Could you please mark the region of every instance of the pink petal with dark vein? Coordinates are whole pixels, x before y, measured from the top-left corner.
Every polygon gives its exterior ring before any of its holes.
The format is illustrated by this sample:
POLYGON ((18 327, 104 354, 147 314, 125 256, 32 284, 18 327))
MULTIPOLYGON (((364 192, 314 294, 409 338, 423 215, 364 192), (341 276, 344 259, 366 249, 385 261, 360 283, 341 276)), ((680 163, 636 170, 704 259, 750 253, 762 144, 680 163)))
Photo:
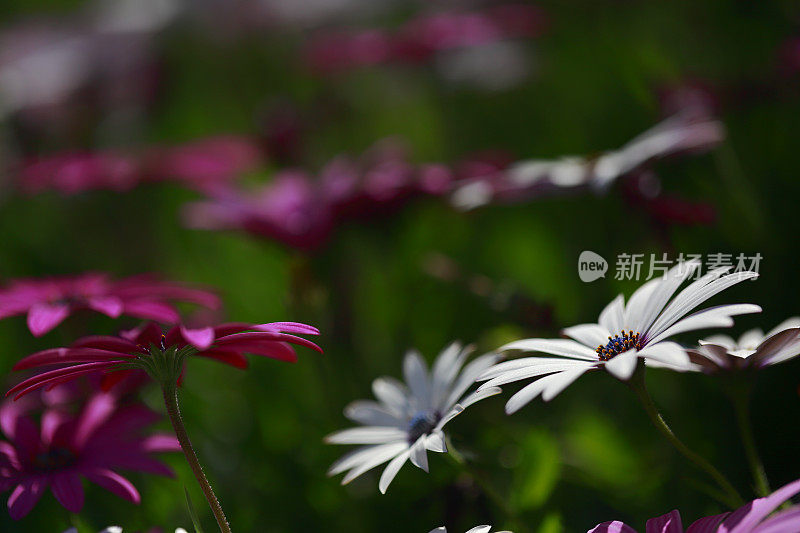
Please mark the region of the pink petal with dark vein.
POLYGON ((84 374, 112 367, 117 362, 96 362, 94 363, 86 363, 50 371, 42 373, 27 379, 13 387, 6 394, 6 396, 16 393, 15 399, 36 389, 46 385, 55 380, 63 381, 62 378, 74 378, 84 374))
POLYGON ((87 304, 89 308, 104 314, 112 318, 118 318, 122 313, 124 308, 123 303, 119 298, 111 296, 106 296, 104 297, 93 297, 89 298, 87 304))
POLYGON ((58 348, 35 353, 24 358, 14 365, 14 370, 19 370, 32 368, 45 365, 102 362, 122 362, 129 359, 135 359, 134 355, 112 351, 89 348, 58 348))
POLYGON ((19 484, 13 491, 8 500, 9 513, 12 519, 19 520, 30 512, 42 495, 47 487, 46 481, 42 478, 37 478, 33 479, 29 479, 19 484))
POLYGON ((51 486, 51 490, 56 498, 63 507, 74 513, 80 512, 84 503, 84 491, 79 476, 72 472, 59 472, 52 475, 50 480, 51 486))
POLYGON ((136 343, 123 338, 112 336, 99 336, 89 336, 81 338, 70 345, 70 348, 93 348, 119 352, 127 354, 137 350, 136 343))
POLYGON ((281 346, 281 343, 269 340, 265 341, 241 339, 224 346, 224 349, 235 350, 241 353, 251 353, 256 355, 260 355, 288 362, 297 362, 297 357, 293 349, 285 350, 286 345, 281 346))
POLYGON ((41 336, 50 331, 64 320, 70 314, 70 307, 65 304, 52 305, 48 304, 36 304, 30 308, 27 317, 27 324, 32 334, 37 337, 41 336))
POLYGON ((41 440, 45 447, 52 445, 57 438, 63 434, 63 428, 71 419, 70 415, 64 411, 56 409, 50 409, 43 414, 41 421, 41 440))
POLYGON ((719 533, 748 533, 767 516, 784 502, 799 492, 800 492, 800 479, 799 479, 782 487, 766 497, 755 500, 743 506, 731 513, 719 527, 719 533))
POLYGON ((314 343, 306 339, 288 334, 273 332, 247 332, 228 335, 217 339, 215 345, 228 347, 236 345, 243 342, 248 342, 279 341, 304 346, 316 351, 322 353, 322 349, 314 343))
POLYGON ((669 513, 658 517, 649 519, 646 524, 646 533, 684 533, 680 513, 676 510, 674 510, 669 513))
POLYGON ((83 473, 91 481, 118 496, 134 503, 139 504, 141 500, 139 492, 131 482, 124 477, 109 469, 92 469, 83 473))
POLYGON ((272 323, 268 323, 255 325, 251 328, 260 331, 277 331, 282 332, 302 334, 319 335, 320 331, 314 327, 306 324, 294 322, 274 322, 272 323))
POLYGON ((152 452, 156 453, 161 452, 177 452, 182 450, 177 439, 174 435, 164 434, 154 434, 144 438, 141 443, 141 449, 146 452, 152 452))

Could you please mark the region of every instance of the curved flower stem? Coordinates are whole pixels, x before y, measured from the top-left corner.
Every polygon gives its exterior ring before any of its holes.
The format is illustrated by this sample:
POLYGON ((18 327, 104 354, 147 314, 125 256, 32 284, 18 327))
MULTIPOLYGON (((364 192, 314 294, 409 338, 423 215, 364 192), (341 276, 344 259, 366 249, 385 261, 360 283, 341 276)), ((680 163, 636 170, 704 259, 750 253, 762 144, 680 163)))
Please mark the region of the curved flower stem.
POLYGON ((173 387, 162 387, 163 396, 168 414, 183 452, 207 500, 222 533, 231 533, 231 529, 220 504, 214 493, 212 488, 205 475, 193 448, 183 423, 178 402, 177 389, 173 387))
POLYGON ((645 410, 653 423, 666 439, 687 459, 700 469, 706 472, 717 484, 725 494, 724 503, 734 508, 744 505, 744 501, 733 486, 711 463, 684 444, 674 433, 664 420, 654 403, 646 387, 643 368, 639 368, 628 383, 641 402, 645 410))
POLYGON ((767 476, 764 467, 757 450, 755 439, 749 412, 750 392, 749 388, 738 393, 732 392, 730 395, 734 408, 741 438, 754 481, 757 493, 761 497, 768 496, 771 492, 767 476))

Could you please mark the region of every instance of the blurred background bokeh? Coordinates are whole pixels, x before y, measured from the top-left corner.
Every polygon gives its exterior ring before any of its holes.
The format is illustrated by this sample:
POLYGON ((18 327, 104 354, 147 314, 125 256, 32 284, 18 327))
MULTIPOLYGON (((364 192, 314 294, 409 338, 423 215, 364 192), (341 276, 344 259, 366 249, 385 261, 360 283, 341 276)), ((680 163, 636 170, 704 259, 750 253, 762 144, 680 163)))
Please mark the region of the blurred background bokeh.
MULTIPOLYGON (((619 253, 762 254, 761 279, 727 291, 723 301, 758 303, 765 312, 737 319, 736 331, 773 325, 800 312, 798 119, 800 115, 800 5, 795 1, 709 2, 542 1, 532 4, 469 1, 329 0, 106 0, 91 2, 29 0, 4 2, 0 35, 0 276, 4 279, 95 271, 124 275, 147 272, 219 289, 226 319, 257 322, 294 319, 319 326, 324 356, 303 350, 295 366, 254 358, 246 371, 192 359, 181 394, 188 429, 235 531, 426 532, 443 523, 459 532, 482 522, 519 532, 585 531, 603 520, 620 519, 634 525, 678 507, 686 522, 722 510, 697 487, 705 481, 659 437, 627 388, 602 372, 581 380, 548 405, 538 401, 509 418, 503 412, 504 395, 480 403, 450 425, 451 439, 485 480, 508 499, 508 509, 498 508, 471 475, 440 455, 431 455, 431 474, 405 467, 383 496, 373 472, 342 488, 325 470, 345 449, 322 444, 322 436, 349 425, 341 413, 348 401, 371 397, 370 382, 380 375, 400 376, 404 350, 415 346, 431 360, 450 340, 459 339, 487 350, 526 335, 554 336, 562 326, 594 320, 607 301, 638 283, 607 278, 583 284, 576 273, 579 252, 590 249, 612 261, 619 253), (598 160, 669 119, 677 137, 645 154, 620 152, 618 170, 600 180, 598 160), (531 159, 551 166, 525 167, 514 163, 531 159)), ((707 376, 650 371, 650 389, 676 431, 751 495, 750 480, 731 410, 719 385, 707 376)), ((132 531, 190 525, 182 490, 186 484, 209 532, 214 522, 182 456, 169 457, 178 479, 132 475, 144 498, 136 507, 92 485, 80 520, 88 532, 113 523, 132 531)), ((800 359, 759 374, 753 408, 756 439, 774 487, 800 476, 800 359)), ((0 372, 13 384, 12 363, 32 351, 68 343, 82 333, 114 331, 128 323, 81 315, 40 339, 31 337, 22 318, 0 321, 0 372)), ((48 494, 30 515, 17 523, 0 511, 0 531, 60 532, 69 524, 67 513, 48 494)), ((155 386, 144 390, 144 401, 161 411, 155 386)))

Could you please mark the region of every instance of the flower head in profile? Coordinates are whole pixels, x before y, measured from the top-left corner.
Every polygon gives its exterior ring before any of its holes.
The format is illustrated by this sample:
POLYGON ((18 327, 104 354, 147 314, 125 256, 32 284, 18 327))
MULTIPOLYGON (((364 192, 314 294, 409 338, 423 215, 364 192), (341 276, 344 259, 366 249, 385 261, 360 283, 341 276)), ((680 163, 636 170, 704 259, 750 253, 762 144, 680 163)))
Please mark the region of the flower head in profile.
POLYGON ((479 379, 488 381, 480 387, 489 388, 534 377, 534 382, 526 386, 511 398, 506 406, 507 413, 513 413, 539 395, 547 402, 586 372, 604 369, 623 381, 631 378, 641 358, 650 366, 685 371, 695 369, 685 350, 668 338, 683 332, 712 327, 730 327, 733 323, 732 316, 761 311, 760 307, 750 304, 723 305, 688 314, 711 297, 739 282, 757 277, 757 273, 748 271, 729 273, 730 266, 714 270, 698 278, 676 295, 677 290, 699 267, 699 260, 677 264, 662 277, 649 281, 634 292, 627 302, 620 294, 601 312, 598 323, 581 324, 564 329, 563 333, 569 339, 525 339, 505 345, 500 350, 518 350, 547 353, 557 357, 528 357, 499 363, 482 374, 479 379))
POLYGON ((696 364, 698 369, 708 373, 712 373, 750 369, 758 369, 784 362, 800 354, 800 317, 792 317, 781 323, 766 334, 760 329, 753 329, 740 336, 738 341, 727 335, 715 335, 700 341, 698 347, 688 351, 691 361, 696 364))
POLYGON ((15 365, 16 370, 52 366, 58 367, 41 373, 20 382, 7 393, 17 398, 45 386, 53 386, 73 380, 83 375, 99 372, 115 372, 123 378, 129 373, 144 370, 162 385, 173 385, 179 380, 187 356, 200 356, 212 358, 239 368, 246 368, 248 363, 245 354, 249 353, 292 362, 296 361, 296 354, 290 344, 305 346, 320 352, 321 348, 312 342, 291 333, 316 335, 320 332, 314 327, 299 323, 285 322, 261 324, 231 323, 199 329, 189 329, 183 326, 173 326, 165 334, 157 324, 150 322, 137 329, 124 332, 118 336, 91 336, 80 339, 68 347, 44 350, 27 356, 15 365))
POLYGON ((181 450, 177 441, 172 435, 160 434, 142 435, 143 429, 159 420, 159 414, 138 405, 119 407, 110 395, 100 394, 91 398, 77 416, 63 410, 53 409, 45 411, 38 426, 31 418, 18 412, 12 404, 6 404, 0 411, 0 425, 8 441, 0 441, 0 491, 12 490, 7 504, 11 517, 17 520, 28 514, 48 488, 63 507, 72 512, 79 513, 84 503, 82 477, 125 499, 138 504, 141 498, 133 484, 117 470, 131 470, 170 476, 173 471, 152 457, 153 453, 181 450))
MULTIPOLYGON (((731 512, 701 518, 690 525, 685 533, 772 533, 800 531, 800 505, 796 505, 770 516, 776 509, 800 491, 800 480, 795 480, 766 497, 754 500, 731 512)), ((675 510, 667 514, 648 520, 645 529, 645 533, 684 533, 679 511, 675 510)), ((635 529, 619 520, 600 524, 586 533, 637 533, 635 529)))
POLYGON ((172 304, 173 301, 185 301, 211 308, 219 308, 219 297, 207 290, 190 287, 180 283, 160 280, 147 275, 143 275, 114 280, 104 273, 86 273, 81 275, 34 279, 19 279, 0 290, 0 319, 23 314, 27 315, 27 323, 31 333, 38 337, 50 331, 72 314, 81 310, 90 309, 114 318, 124 315, 167 323, 176 323, 179 319, 178 312, 172 304))
POLYGON ((388 461, 379 481, 379 490, 384 493, 399 470, 407 460, 424 471, 428 471, 427 451, 446 452, 444 426, 467 407, 480 400, 500 392, 500 388, 490 388, 464 396, 479 375, 497 361, 496 354, 483 355, 464 365, 472 349, 464 348, 454 342, 442 351, 429 371, 420 354, 411 350, 405 357, 403 367, 405 383, 386 377, 376 379, 371 386, 378 401, 363 400, 352 403, 345 408, 345 416, 363 426, 338 431, 325 438, 326 442, 333 444, 353 444, 362 446, 337 460, 327 473, 332 476, 346 471, 342 484, 346 484, 362 474, 388 461))
MULTIPOLYGON (((465 533, 489 533, 491 530, 491 526, 487 525, 480 525, 470 529, 465 533)), ((429 532, 430 533, 447 533, 447 527, 439 527, 429 532)), ((498 531, 495 533, 512 533, 509 531, 498 531)))

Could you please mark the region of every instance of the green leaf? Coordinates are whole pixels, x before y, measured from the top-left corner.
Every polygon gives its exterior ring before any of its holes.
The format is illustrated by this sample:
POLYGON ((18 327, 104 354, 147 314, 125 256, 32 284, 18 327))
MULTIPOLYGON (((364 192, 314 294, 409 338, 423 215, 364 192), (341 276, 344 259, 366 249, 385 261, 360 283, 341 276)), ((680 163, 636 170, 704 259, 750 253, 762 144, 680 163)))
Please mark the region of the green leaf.
POLYGON ((553 490, 558 480, 560 471, 560 457, 558 445, 549 433, 539 430, 533 430, 526 435, 520 446, 521 461, 514 472, 514 480, 513 501, 515 509, 526 509, 540 507, 547 499, 553 490))
POLYGON ((188 511, 196 533, 204 533, 201 525, 195 509, 193 505, 187 488, 184 487, 186 502, 188 511))

